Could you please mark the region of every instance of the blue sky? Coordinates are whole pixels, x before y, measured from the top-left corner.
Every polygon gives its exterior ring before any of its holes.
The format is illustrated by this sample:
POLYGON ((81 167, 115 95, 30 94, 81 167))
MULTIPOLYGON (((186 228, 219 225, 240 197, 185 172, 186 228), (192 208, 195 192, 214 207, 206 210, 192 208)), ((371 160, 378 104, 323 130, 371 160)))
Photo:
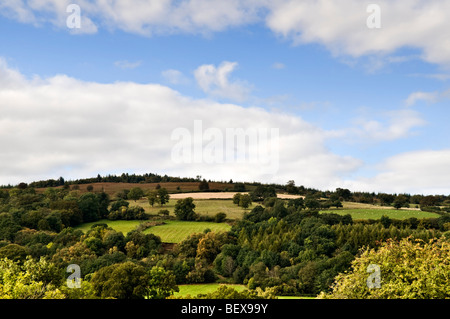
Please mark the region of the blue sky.
POLYGON ((370 30, 365 23, 367 2, 354 0, 342 1, 339 6, 329 1, 212 1, 195 0, 185 1, 129 1, 102 2, 41 0, 9 2, 0 0, 0 124, 0 142, 2 146, 0 184, 60 177, 77 178, 128 171, 132 173, 152 172, 180 176, 203 176, 210 179, 259 181, 284 183, 293 178, 297 185, 326 189, 347 187, 353 190, 419 193, 450 193, 450 156, 448 119, 450 90, 450 24, 441 14, 450 7, 446 1, 410 1, 410 6, 404 6, 402 1, 380 1, 382 27, 370 30), (183 127, 193 134, 193 124, 196 119, 222 133, 228 128, 278 128, 280 132, 277 148, 276 170, 267 172, 251 163, 185 162, 173 161, 174 142, 170 137, 175 129, 183 127), (81 28, 68 29, 66 8, 71 3, 77 3, 81 10, 81 28))

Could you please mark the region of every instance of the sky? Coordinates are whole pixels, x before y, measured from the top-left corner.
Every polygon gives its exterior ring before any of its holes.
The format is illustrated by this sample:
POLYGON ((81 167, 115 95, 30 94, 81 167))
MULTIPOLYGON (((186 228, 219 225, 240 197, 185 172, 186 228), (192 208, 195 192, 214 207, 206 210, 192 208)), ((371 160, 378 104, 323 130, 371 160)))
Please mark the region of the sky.
POLYGON ((341 187, 356 191, 422 194, 450 194, 449 102, 450 92, 450 0, 388 0, 372 1, 350 0, 274 0, 223 1, 209 0, 15 0, 0 0, 0 185, 63 177, 67 180, 112 174, 152 173, 211 179, 284 184, 293 179, 297 184, 328 191, 341 187))

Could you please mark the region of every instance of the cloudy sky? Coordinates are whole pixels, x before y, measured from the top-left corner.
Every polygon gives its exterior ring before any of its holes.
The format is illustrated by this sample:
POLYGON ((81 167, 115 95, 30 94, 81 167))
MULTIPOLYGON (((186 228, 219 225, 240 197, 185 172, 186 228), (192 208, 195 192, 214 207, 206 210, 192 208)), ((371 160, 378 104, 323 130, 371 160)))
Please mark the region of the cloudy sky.
POLYGON ((0 0, 0 185, 61 177, 72 179, 111 174, 150 172, 175 176, 202 176, 207 179, 285 183, 293 179, 297 184, 326 190, 344 187, 357 191, 433 194, 450 194, 449 101, 450 97, 450 0, 388 0, 372 1, 350 0, 274 0, 223 1, 207 0, 15 0, 0 0), (247 138, 238 145, 239 132, 246 132, 247 138), (377 3, 380 15, 369 7, 377 3))

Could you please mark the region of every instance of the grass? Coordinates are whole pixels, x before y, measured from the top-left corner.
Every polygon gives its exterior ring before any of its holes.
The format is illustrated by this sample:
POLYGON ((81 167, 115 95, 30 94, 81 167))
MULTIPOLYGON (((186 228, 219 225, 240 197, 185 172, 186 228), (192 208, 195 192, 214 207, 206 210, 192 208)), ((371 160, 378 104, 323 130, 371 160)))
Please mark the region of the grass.
MULTIPOLYGON (((225 285, 233 288, 239 292, 249 289, 245 285, 233 284, 211 283, 206 284, 189 284, 179 285, 179 292, 173 294, 176 297, 185 297, 189 294, 192 298, 200 294, 204 294, 211 293, 217 290, 221 285, 225 285)), ((304 296, 277 296, 278 299, 315 299, 315 296, 308 297, 304 296)))
POLYGON ((151 227, 145 230, 144 233, 151 233, 155 235, 160 237, 163 242, 172 243, 178 243, 182 241, 192 234, 197 233, 203 232, 205 229, 209 229, 214 232, 227 231, 231 230, 231 226, 225 223, 204 222, 186 221, 166 220, 166 224, 158 226, 151 227))
POLYGON ((174 296, 181 296, 185 297, 185 296, 189 295, 193 297, 199 294, 205 294, 213 292, 217 290, 221 285, 225 285, 233 288, 240 292, 247 289, 247 287, 243 285, 231 284, 209 283, 207 284, 193 284, 179 285, 179 292, 175 293, 174 292, 174 296))
POLYGON ((106 219, 101 219, 101 220, 94 222, 84 223, 74 228, 81 230, 86 233, 91 227, 92 225, 100 223, 105 223, 110 227, 119 232, 121 232, 125 235, 129 232, 135 229, 142 221, 138 220, 114 220, 114 221, 106 219))
MULTIPOLYGON (((436 218, 440 216, 434 213, 426 212, 418 210, 398 210, 394 209, 378 208, 361 208, 347 209, 342 209, 336 210, 332 209, 332 210, 321 211, 321 213, 334 213, 342 215, 350 214, 354 220, 369 219, 380 219, 384 215, 394 219, 398 219, 402 220, 414 217, 418 219, 427 218, 436 218)), ((373 205, 370 206, 374 207, 373 205)))
MULTIPOLYGON (((217 232, 222 231, 229 231, 232 227, 225 223, 203 222, 187 221, 165 220, 166 224, 158 226, 151 227, 145 230, 144 233, 151 233, 160 237, 163 242, 170 243, 178 243, 185 239, 192 234, 202 232, 206 229, 217 232)), ((90 229, 92 225, 99 223, 106 223, 110 227, 117 231, 121 232, 125 235, 136 228, 143 221, 137 220, 118 220, 114 221, 103 219, 95 222, 85 223, 75 228, 86 232, 90 229)))
MULTIPOLYGON (((197 199, 193 201, 196 206, 195 209, 196 214, 213 216, 220 212, 224 212, 227 216, 228 219, 240 219, 243 217, 245 210, 237 205, 233 204, 232 200, 228 199, 210 199, 206 200, 202 199, 197 199)), ((133 200, 129 201, 131 207, 137 205, 144 208, 146 213, 151 214, 157 214, 160 210, 165 209, 169 210, 169 216, 175 216, 174 213, 175 206, 177 202, 177 199, 170 199, 168 203, 163 206, 156 204, 152 207, 145 198, 140 200, 134 201, 133 200)), ((246 210, 249 211, 252 209, 252 205, 246 210)))

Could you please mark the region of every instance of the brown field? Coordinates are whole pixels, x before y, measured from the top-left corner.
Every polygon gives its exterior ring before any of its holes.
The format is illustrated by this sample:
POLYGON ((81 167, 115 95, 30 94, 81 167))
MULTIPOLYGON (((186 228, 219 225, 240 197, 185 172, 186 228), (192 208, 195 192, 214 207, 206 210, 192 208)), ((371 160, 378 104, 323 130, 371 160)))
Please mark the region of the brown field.
MULTIPOLYGON (((166 188, 169 193, 192 192, 198 191, 199 182, 182 182, 140 183, 125 183, 103 182, 98 183, 84 184, 78 185, 81 193, 87 192, 86 188, 89 184, 93 186, 93 192, 99 192, 103 191, 110 195, 114 195, 116 193, 125 189, 129 190, 134 187, 138 187, 142 188, 145 192, 149 190, 153 190, 159 184, 162 188, 166 188), (179 187, 179 190, 176 188, 179 187)), ((210 189, 216 189, 221 191, 227 189, 232 189, 233 184, 216 182, 210 182, 209 185, 210 189)), ((46 188, 37 188, 36 191, 41 192, 45 191, 46 188)), ((71 185, 72 190, 74 185, 71 185)), ((61 186, 56 188, 61 188, 61 186)))
MULTIPOLYGON (((172 194, 171 197, 173 199, 181 199, 189 197, 191 197, 194 199, 232 199, 233 197, 237 192, 216 192, 218 193, 212 192, 197 192, 195 193, 184 193, 172 194)), ((279 198, 286 199, 296 198, 301 197, 297 195, 281 194, 277 194, 278 199, 279 198)), ((247 194, 247 192, 242 192, 242 194, 247 194)))

